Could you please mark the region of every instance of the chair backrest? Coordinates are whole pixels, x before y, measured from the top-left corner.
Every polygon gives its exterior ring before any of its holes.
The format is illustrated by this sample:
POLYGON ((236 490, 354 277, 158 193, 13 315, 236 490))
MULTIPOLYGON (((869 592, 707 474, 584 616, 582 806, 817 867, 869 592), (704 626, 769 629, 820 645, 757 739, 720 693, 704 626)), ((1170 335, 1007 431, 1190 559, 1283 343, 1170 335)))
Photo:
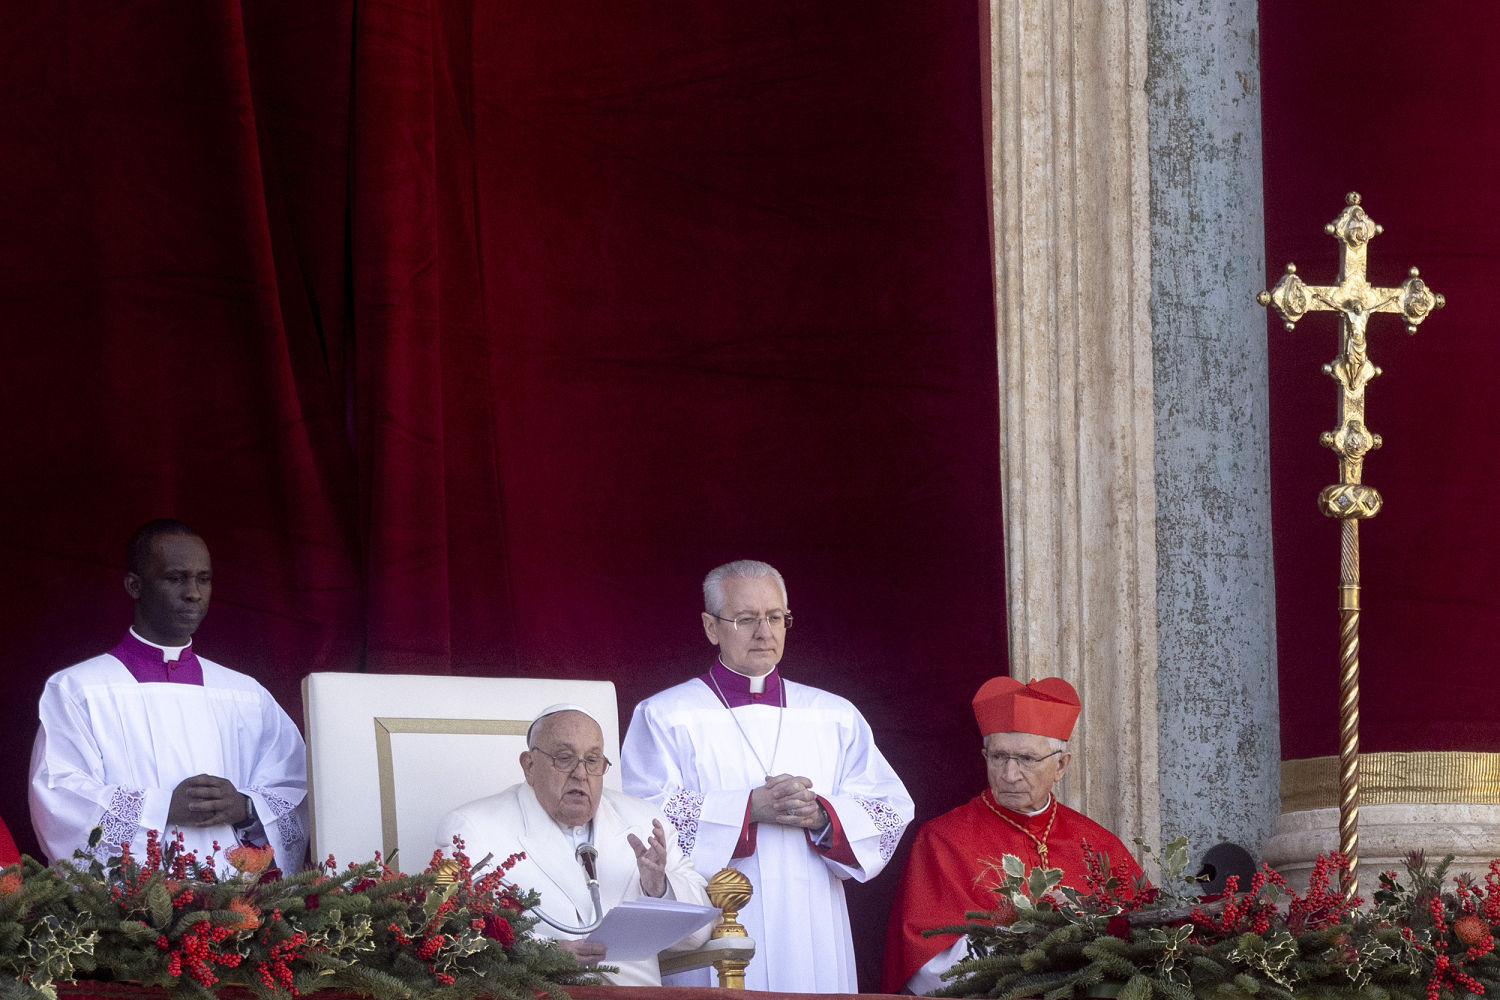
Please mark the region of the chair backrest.
MULTIPOLYGON (((614 684, 603 681, 338 673, 308 674, 303 684, 313 858, 319 862, 332 854, 339 865, 370 860, 378 850, 393 865, 406 872, 422 871, 433 856, 437 823, 449 810, 523 780, 518 760, 525 747, 525 732, 538 710, 563 701, 585 707, 602 725, 606 755, 618 762, 619 732, 614 684)), ((605 776, 606 787, 620 788, 620 768, 614 767, 605 776)))

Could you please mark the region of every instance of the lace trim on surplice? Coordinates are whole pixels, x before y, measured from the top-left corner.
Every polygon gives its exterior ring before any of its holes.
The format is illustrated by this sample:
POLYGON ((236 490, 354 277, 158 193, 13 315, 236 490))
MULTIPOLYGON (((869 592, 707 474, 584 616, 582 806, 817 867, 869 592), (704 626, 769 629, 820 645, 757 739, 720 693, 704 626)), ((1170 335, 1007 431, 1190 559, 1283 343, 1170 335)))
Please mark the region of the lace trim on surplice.
POLYGON ((92 853, 102 861, 107 861, 110 856, 120 854, 123 844, 132 842, 138 834, 146 795, 145 790, 118 786, 115 791, 107 808, 100 820, 102 836, 92 853))
POLYGON ((879 849, 883 862, 889 862, 898 844, 906 824, 899 814, 881 799, 854 796, 855 800, 868 815, 880 833, 879 849))
POLYGON ((296 807, 281 797, 260 787, 252 786, 249 790, 259 795, 276 816, 275 825, 276 839, 282 844, 289 857, 277 857, 274 862, 286 872, 298 871, 306 860, 308 836, 296 807))
POLYGON ((677 828, 679 845, 684 854, 691 855, 695 846, 704 799, 702 795, 691 791, 683 790, 670 797, 663 806, 663 815, 677 828))

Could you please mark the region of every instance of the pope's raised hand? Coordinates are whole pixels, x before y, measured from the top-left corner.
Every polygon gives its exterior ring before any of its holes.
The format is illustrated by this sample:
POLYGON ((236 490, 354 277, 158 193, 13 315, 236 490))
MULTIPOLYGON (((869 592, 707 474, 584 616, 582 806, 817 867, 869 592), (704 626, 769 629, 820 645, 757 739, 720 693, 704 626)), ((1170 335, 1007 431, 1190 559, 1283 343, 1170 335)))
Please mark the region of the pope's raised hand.
POLYGON ((660 897, 664 895, 667 886, 665 873, 666 861, 666 838, 664 830, 659 820, 653 820, 653 831, 647 842, 643 844, 635 834, 628 834, 627 838, 636 856, 642 890, 649 896, 660 897))

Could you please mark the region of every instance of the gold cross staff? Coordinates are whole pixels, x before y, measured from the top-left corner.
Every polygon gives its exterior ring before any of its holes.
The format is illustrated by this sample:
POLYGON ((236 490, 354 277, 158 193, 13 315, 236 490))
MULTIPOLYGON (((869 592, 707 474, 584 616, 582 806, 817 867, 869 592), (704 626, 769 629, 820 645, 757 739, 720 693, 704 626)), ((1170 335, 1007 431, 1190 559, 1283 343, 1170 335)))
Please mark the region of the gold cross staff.
POLYGON ((1359 637, 1360 592, 1358 522, 1379 512, 1382 500, 1377 490, 1361 483, 1364 455, 1382 445, 1382 437, 1369 431, 1365 423, 1365 386, 1382 371, 1367 358, 1366 323, 1374 312, 1403 314, 1410 334, 1433 310, 1445 306, 1444 298, 1430 290, 1413 267, 1407 280, 1395 288, 1372 287, 1365 277, 1368 242, 1383 231, 1362 209, 1358 193, 1349 193, 1342 213, 1324 229, 1341 243, 1338 285, 1313 287, 1302 282, 1292 264, 1271 292, 1261 291, 1256 298, 1262 306, 1273 305, 1291 330, 1307 312, 1330 311, 1340 314, 1340 354, 1322 369, 1340 384, 1337 427, 1320 435, 1321 443, 1339 454, 1339 482, 1320 491, 1319 505, 1324 514, 1341 521, 1339 754, 1340 760, 1340 850, 1348 857, 1349 871, 1341 889, 1348 897, 1357 894, 1359 771, 1359 637))

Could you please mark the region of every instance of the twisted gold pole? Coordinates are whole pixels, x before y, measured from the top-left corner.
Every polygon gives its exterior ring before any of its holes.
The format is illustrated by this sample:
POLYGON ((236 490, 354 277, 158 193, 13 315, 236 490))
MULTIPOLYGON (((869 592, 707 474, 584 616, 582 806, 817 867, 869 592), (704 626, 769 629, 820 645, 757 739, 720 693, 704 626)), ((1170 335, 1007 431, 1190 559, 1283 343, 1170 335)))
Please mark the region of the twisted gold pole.
POLYGON ((1349 896, 1356 895, 1358 887, 1355 866, 1358 856, 1359 755, 1359 632, 1360 604, 1358 518, 1346 518, 1341 521, 1341 539, 1339 717, 1339 759, 1340 851, 1350 859, 1342 890, 1349 896))
POLYGON ((1381 372, 1367 357, 1366 324, 1371 315, 1382 311, 1404 315, 1409 334, 1435 309, 1445 305, 1443 297, 1430 291, 1413 267, 1407 280, 1398 288, 1373 288, 1366 279, 1367 243, 1383 230, 1362 210, 1358 193, 1350 193, 1342 213, 1324 229, 1341 243, 1339 282, 1336 286, 1307 286, 1290 263, 1275 289, 1258 293, 1261 305, 1274 305, 1290 331, 1307 311, 1333 311, 1340 316, 1340 354, 1323 368, 1340 386, 1337 428, 1322 434, 1319 442, 1339 454, 1340 481, 1320 492, 1319 503, 1324 515, 1341 520, 1340 563, 1339 776, 1340 849, 1348 858, 1348 870, 1341 889, 1349 897, 1357 894, 1359 775, 1359 639, 1360 593, 1358 521, 1378 514, 1382 501, 1377 491, 1361 483, 1363 455, 1382 446, 1381 436, 1369 432, 1364 422, 1366 384, 1381 372))

